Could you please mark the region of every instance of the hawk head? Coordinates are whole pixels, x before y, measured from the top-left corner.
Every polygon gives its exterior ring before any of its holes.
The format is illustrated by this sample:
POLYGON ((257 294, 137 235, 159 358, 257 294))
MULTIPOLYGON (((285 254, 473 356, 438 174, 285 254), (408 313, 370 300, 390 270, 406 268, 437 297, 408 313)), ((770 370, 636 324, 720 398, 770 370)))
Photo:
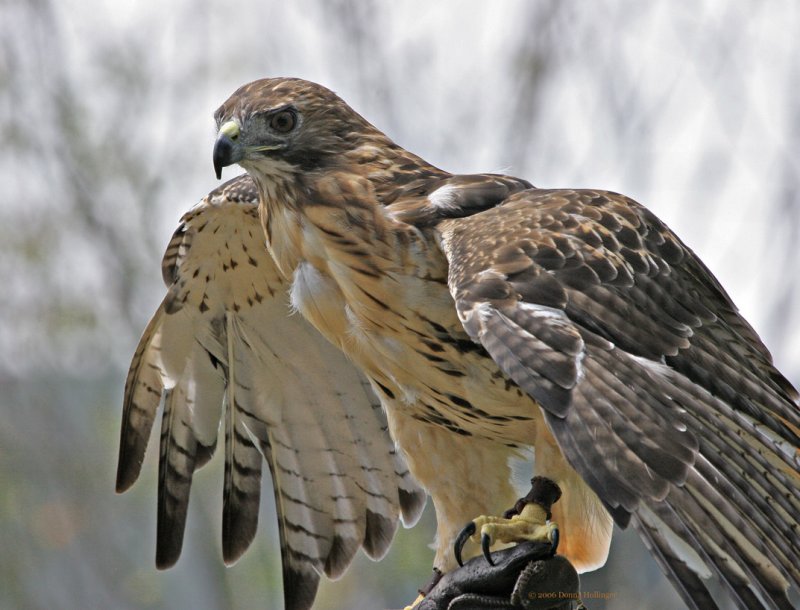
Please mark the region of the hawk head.
POLYGON ((219 133, 214 147, 213 160, 217 178, 221 177, 222 168, 237 163, 249 171, 254 168, 264 174, 309 171, 335 163, 340 156, 359 147, 366 138, 385 137, 334 93, 323 86, 299 79, 287 78, 260 79, 241 87, 214 113, 219 133))

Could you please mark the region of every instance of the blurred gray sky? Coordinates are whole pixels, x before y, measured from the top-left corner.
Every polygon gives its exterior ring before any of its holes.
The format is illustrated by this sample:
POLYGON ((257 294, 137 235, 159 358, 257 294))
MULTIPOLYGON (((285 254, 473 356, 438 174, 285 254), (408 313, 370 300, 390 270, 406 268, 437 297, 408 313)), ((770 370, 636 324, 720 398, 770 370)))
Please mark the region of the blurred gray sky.
MULTIPOLYGON (((329 86, 397 142, 447 170, 458 172, 504 170, 545 187, 598 187, 624 192, 652 208, 707 262, 773 352, 779 367, 797 385, 800 381, 799 241, 800 237, 800 5, 793 1, 608 2, 504 1, 487 2, 239 1, 2 0, 0 7, 0 167, 3 189, 0 201, 0 406, 0 546, 19 550, 0 559, 0 607, 270 607, 279 597, 273 518, 266 507, 257 544, 233 570, 222 569, 218 548, 220 467, 212 463, 193 496, 186 549, 178 567, 164 575, 153 570, 155 465, 150 454, 142 482, 122 497, 113 496, 113 476, 124 371, 140 332, 163 294, 158 261, 180 215, 216 184, 210 163, 214 110, 239 84, 264 76, 301 76, 329 86)), ((377 567, 362 559, 345 581, 323 587, 320 608, 401 606, 428 574, 432 525, 428 517, 377 567)), ((592 602, 591 608, 673 607, 670 587, 639 558, 643 552, 637 540, 626 538, 607 570, 584 581, 617 593, 613 600, 592 602), (636 571, 644 582, 629 582, 636 571)))

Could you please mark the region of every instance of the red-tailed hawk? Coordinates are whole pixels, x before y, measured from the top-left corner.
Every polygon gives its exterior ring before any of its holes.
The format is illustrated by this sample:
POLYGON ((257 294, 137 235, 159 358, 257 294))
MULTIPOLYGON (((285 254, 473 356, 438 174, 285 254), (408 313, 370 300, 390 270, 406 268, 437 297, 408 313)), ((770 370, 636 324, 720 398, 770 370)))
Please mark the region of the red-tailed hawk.
MULTIPOLYGON (((660 220, 632 199, 606 191, 537 189, 525 180, 499 175, 451 175, 399 147, 324 87, 297 79, 266 79, 243 86, 215 113, 219 132, 213 153, 216 171, 238 162, 258 185, 263 236, 278 273, 270 272, 299 312, 366 375, 385 409, 389 430, 415 478, 431 496, 437 515, 436 567, 447 572, 455 567, 453 545, 463 525, 480 515, 496 515, 515 502, 510 464, 532 446, 536 472, 557 482, 564 494, 552 511, 560 530, 560 551, 580 570, 596 569, 606 561, 613 524, 633 525, 691 608, 716 608, 706 580, 714 575, 740 608, 788 607, 787 586, 800 584, 800 415, 797 392, 773 366, 768 351, 706 267, 660 220)), ((243 392, 255 401, 270 395, 273 380, 284 395, 318 375, 317 365, 299 363, 295 378, 268 373, 284 356, 265 361, 266 346, 248 341, 248 332, 266 337, 284 320, 252 318, 241 343, 248 375, 240 380, 225 361, 188 327, 180 331, 201 368, 183 367, 176 379, 163 364, 159 374, 175 385, 166 399, 167 414, 181 384, 198 385, 217 378, 216 394, 243 392)), ((171 289, 167 302, 180 301, 205 328, 225 328, 236 341, 237 313, 222 305, 209 317, 199 297, 175 297, 196 278, 189 268, 171 289)), ((223 302, 261 280, 264 266, 241 269, 229 267, 200 286, 223 302)), ((331 547, 331 530, 314 530, 302 558, 291 565, 295 575, 320 570, 331 547)), ((274 446, 259 412, 241 420, 242 436, 275 464, 274 446)), ((180 432, 212 445, 219 413, 217 408, 198 428, 189 417, 180 432)), ((251 222, 231 217, 217 222, 237 237, 208 258, 217 268, 251 222)), ((300 432, 286 441, 296 467, 318 459, 300 432)), ((397 461, 390 461, 385 489, 410 489, 397 461)), ((139 450, 157 399, 150 397, 148 412, 133 429, 139 450)), ((338 505, 310 488, 315 507, 331 515, 338 505)), ((314 335, 290 317, 305 335, 290 339, 294 350, 314 335)), ((181 498, 188 493, 188 480, 176 476, 181 498)), ((308 410, 307 417, 325 421, 337 417, 308 410)), ((351 412, 376 414, 366 401, 351 412)), ((272 411, 292 413, 288 399, 272 411)), ((317 388, 319 405, 325 398, 324 386, 317 388)), ((192 450, 193 461, 209 453, 192 450)), ((169 319, 168 306, 155 319, 169 319)), ((331 387, 331 403, 342 409, 331 387)), ((251 450, 249 468, 259 460, 251 450)))

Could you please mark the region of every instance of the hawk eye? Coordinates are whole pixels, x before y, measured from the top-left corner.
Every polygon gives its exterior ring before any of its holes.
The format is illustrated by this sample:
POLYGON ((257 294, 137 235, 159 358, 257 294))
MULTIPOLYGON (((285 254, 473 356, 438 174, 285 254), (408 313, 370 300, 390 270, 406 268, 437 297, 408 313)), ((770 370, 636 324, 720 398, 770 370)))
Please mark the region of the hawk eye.
POLYGON ((295 113, 290 110, 284 110, 275 114, 270 120, 270 127, 276 132, 284 134, 288 133, 293 130, 297 122, 295 113))

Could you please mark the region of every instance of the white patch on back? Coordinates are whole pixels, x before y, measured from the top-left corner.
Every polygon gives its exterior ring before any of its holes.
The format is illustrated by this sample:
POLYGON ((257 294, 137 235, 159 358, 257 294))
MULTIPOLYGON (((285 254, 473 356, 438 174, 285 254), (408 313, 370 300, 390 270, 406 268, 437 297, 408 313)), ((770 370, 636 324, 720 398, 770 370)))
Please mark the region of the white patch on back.
POLYGON ((439 209, 452 210, 457 208, 455 195, 457 187, 450 185, 444 185, 428 195, 428 200, 433 207, 439 209))

